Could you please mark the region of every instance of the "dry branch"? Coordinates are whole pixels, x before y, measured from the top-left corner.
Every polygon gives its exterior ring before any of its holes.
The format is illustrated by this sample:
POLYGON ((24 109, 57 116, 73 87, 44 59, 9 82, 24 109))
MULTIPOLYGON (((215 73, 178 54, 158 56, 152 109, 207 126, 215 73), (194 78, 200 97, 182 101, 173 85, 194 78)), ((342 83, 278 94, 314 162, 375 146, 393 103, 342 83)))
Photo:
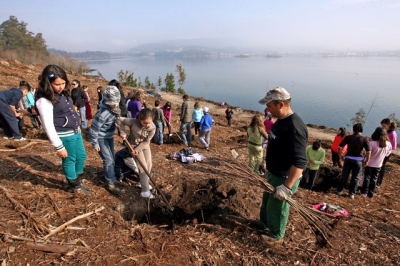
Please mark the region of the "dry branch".
MULTIPOLYGON (((335 217, 329 216, 322 212, 317 211, 311 208, 303 206, 292 198, 288 198, 287 201, 294 210, 299 213, 301 217, 305 220, 314 233, 317 238, 317 241, 321 244, 327 244, 332 245, 329 243, 329 239, 331 236, 331 231, 335 223, 338 221, 335 217)), ((270 193, 273 193, 275 189, 272 185, 268 183, 266 178, 260 176, 253 171, 245 164, 243 162, 235 161, 235 163, 230 163, 225 160, 221 160, 222 165, 225 166, 225 172, 229 173, 228 177, 239 178, 243 182, 259 187, 270 193)))
POLYGON ((13 149, 0 149, 1 152, 7 152, 20 151, 28 148, 36 144, 38 144, 38 142, 29 142, 29 143, 23 146, 13 149))
POLYGON ((0 189, 15 207, 17 209, 26 217, 28 218, 28 221, 30 221, 32 225, 36 230, 38 233, 49 232, 51 231, 43 225, 41 224, 40 219, 35 217, 35 215, 25 208, 25 207, 12 197, 12 195, 8 192, 6 188, 0 185, 0 189))
POLYGON ((43 237, 44 240, 48 239, 51 236, 63 230, 64 228, 78 220, 88 217, 103 210, 104 210, 105 207, 103 206, 93 211, 83 214, 72 219, 58 227, 52 230, 51 230, 49 234, 43 237))
POLYGON ((55 253, 67 253, 73 251, 88 251, 89 249, 85 247, 77 246, 71 246, 52 244, 43 244, 28 242, 27 244, 27 248, 30 249, 48 252, 55 253))

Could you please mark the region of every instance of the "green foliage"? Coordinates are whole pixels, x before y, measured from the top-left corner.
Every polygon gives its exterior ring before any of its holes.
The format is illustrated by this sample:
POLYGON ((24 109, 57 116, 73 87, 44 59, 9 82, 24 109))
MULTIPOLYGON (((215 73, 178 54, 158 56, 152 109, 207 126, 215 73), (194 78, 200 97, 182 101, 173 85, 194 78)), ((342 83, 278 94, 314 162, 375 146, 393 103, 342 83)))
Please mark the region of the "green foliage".
POLYGON ((157 85, 159 88, 159 90, 162 85, 162 79, 160 75, 158 79, 157 85))
POLYGON ((125 72, 122 70, 120 70, 117 74, 119 81, 122 85, 127 86, 133 87, 137 87, 137 79, 134 78, 134 72, 132 71, 125 70, 125 72))
POLYGON ((182 66, 181 64, 177 65, 176 66, 176 71, 177 71, 179 75, 178 84, 182 87, 183 83, 184 84, 186 80, 186 75, 185 71, 182 66))
POLYGON ((391 121, 395 122, 399 127, 400 124, 400 120, 396 118, 396 117, 395 113, 391 113, 388 117, 391 121))
POLYGON ((154 90, 156 90, 156 87, 154 83, 151 83, 151 84, 150 88, 154 90))
POLYGON ((175 93, 176 91, 175 86, 175 82, 174 75, 172 73, 168 74, 168 72, 164 81, 165 85, 166 85, 164 89, 164 91, 169 92, 175 93))
POLYGON ((186 94, 186 91, 181 87, 179 87, 177 91, 178 93, 184 95, 182 94, 186 94))
POLYGON ((362 108, 360 109, 359 110, 359 111, 355 113, 355 117, 351 118, 350 120, 352 123, 353 126, 355 124, 358 123, 364 124, 366 120, 366 113, 364 109, 362 108))
POLYGON ((150 89, 151 88, 151 84, 149 80, 149 77, 147 76, 146 75, 145 79, 144 83, 145 81, 145 87, 146 89, 150 89))
POLYGON ((10 50, 14 50, 20 53, 32 53, 32 52, 47 56, 48 54, 46 43, 41 33, 35 34, 27 30, 27 23, 23 22, 24 21, 19 22, 15 16, 10 16, 9 20, 3 22, 0 26, 0 50, 5 51, 10 50))

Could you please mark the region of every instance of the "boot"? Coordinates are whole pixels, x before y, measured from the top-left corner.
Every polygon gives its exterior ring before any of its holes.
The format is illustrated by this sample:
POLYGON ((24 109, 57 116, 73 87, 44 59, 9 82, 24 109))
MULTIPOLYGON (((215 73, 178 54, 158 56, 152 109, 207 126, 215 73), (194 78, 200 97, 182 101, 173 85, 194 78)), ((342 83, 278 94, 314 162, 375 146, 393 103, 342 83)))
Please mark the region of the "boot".
POLYGON ((77 174, 77 178, 81 184, 81 187, 86 190, 91 192, 92 190, 89 186, 85 185, 83 181, 83 174, 79 174, 78 176, 77 174))
POLYGON ((68 180, 69 188, 68 186, 68 191, 70 192, 77 193, 81 193, 86 196, 87 196, 91 195, 91 191, 89 191, 85 189, 82 187, 82 183, 80 179, 77 178, 73 180, 68 180))
POLYGON ((107 184, 106 189, 112 194, 116 196, 119 196, 121 194, 121 190, 114 185, 116 184, 107 184))

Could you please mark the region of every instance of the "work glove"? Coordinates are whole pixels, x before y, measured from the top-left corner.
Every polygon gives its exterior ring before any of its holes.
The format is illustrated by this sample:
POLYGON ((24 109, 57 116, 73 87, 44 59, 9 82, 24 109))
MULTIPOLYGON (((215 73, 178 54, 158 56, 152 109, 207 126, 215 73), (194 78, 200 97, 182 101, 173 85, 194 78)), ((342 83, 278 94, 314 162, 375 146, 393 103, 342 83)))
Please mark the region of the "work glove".
POLYGON ((291 190, 283 184, 279 186, 278 185, 275 189, 275 192, 273 194, 274 197, 279 200, 287 200, 289 196, 291 196, 293 194, 291 190))

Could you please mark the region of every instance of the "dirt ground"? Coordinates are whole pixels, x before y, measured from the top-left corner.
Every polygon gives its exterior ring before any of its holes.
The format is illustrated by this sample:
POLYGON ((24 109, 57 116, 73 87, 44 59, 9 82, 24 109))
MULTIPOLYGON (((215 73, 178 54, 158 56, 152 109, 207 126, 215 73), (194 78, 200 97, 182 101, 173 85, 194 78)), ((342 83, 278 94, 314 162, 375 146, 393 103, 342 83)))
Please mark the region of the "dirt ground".
MULTIPOLYGON (((30 126, 29 118, 25 118, 27 143, 20 143, 0 138, 0 261, 2 266, 11 265, 398 265, 400 261, 399 253, 400 241, 400 208, 397 195, 399 190, 398 178, 400 157, 396 154, 390 159, 385 180, 373 199, 363 198, 358 194, 352 201, 347 194, 338 197, 335 193, 335 182, 341 170, 332 166, 329 148, 336 130, 309 125, 310 142, 320 138, 327 153, 325 164, 321 168, 315 191, 300 189, 293 198, 306 207, 319 202, 326 202, 344 207, 350 214, 350 218, 340 220, 335 228, 331 229, 330 245, 320 245, 307 223, 292 208, 283 245, 269 246, 260 241, 260 232, 249 227, 249 223, 258 217, 263 190, 257 186, 246 185, 246 176, 236 176, 221 168, 221 162, 233 160, 231 147, 240 155, 235 161, 247 162, 247 149, 243 148, 246 138, 245 128, 254 112, 242 110, 236 106, 232 127, 227 127, 223 112, 225 108, 203 99, 192 99, 210 108, 216 123, 212 130, 210 151, 204 151, 196 137, 192 149, 205 155, 205 161, 185 164, 169 159, 169 155, 183 148, 176 133, 178 129, 178 112, 182 96, 163 93, 162 105, 167 99, 173 103, 173 126, 174 135, 170 138, 166 137, 163 146, 151 144, 153 159, 153 172, 156 183, 167 198, 169 206, 162 199, 162 195, 153 189, 157 199, 149 201, 139 197, 140 190, 137 186, 138 177, 132 176, 126 180, 122 195, 118 197, 111 195, 104 187, 102 171, 102 161, 85 137, 87 160, 85 168, 85 183, 93 189, 92 195, 87 197, 66 192, 65 179, 61 171, 61 161, 48 141, 43 131, 34 131, 30 126), (327 187, 321 180, 332 180, 327 187)), ((18 84, 23 78, 33 85, 43 66, 27 66, 18 62, 0 60, 0 89, 7 89, 18 84)), ((107 82, 95 78, 68 73, 70 79, 76 78, 91 89, 93 112, 97 103, 95 88, 107 82)), ((120 138, 116 136, 116 150, 122 148, 120 138)), ((147 102, 151 104, 155 98, 147 95, 147 102)))

